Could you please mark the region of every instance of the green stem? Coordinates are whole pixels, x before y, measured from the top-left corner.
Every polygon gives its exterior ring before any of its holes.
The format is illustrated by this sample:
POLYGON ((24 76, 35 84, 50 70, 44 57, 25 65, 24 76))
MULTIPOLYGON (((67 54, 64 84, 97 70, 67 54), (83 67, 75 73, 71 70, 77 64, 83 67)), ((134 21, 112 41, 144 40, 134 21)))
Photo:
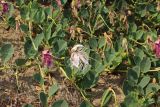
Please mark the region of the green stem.
POLYGON ((116 94, 112 88, 108 89, 113 93, 113 96, 115 100, 115 107, 118 107, 117 99, 116 94))
POLYGON ((57 26, 57 24, 53 18, 49 16, 47 17, 52 20, 55 25, 57 26))
MULTIPOLYGON (((36 60, 40 73, 40 74, 43 79, 43 81, 45 76, 40 64, 39 64, 38 60, 39 61, 38 57, 36 58, 37 60, 37 62, 36 60)), ((46 92, 45 89, 44 81, 42 85, 41 85, 44 92, 45 93, 46 92)))
POLYGON ((89 99, 85 97, 84 92, 83 94, 83 90, 81 90, 73 80, 69 78, 62 67, 60 67, 60 69, 66 78, 71 81, 72 85, 73 83, 76 88, 81 94, 84 100, 90 103, 91 104, 89 99))
MULTIPOLYGON (((41 77, 44 79, 44 74, 42 69, 39 63, 38 65, 38 69, 39 67, 41 77)), ((43 82, 42 87, 42 88, 45 94, 46 90, 45 92, 45 86, 43 82)))
POLYGON ((32 23, 33 22, 29 21, 29 37, 31 40, 33 47, 37 52, 38 48, 37 49, 34 43, 34 41, 32 37, 32 23))
POLYGON ((88 98, 86 98, 83 92, 84 91, 80 89, 77 85, 78 84, 76 84, 73 82, 72 82, 75 86, 77 90, 79 90, 84 100, 90 102, 88 98))
POLYGON ((101 15, 98 16, 101 18, 108 29, 113 32, 114 30, 110 28, 101 15))
POLYGON ((91 105, 91 107, 93 107, 93 106, 89 99, 87 98, 86 97, 83 92, 83 90, 82 90, 78 87, 76 83, 75 84, 73 80, 72 82, 75 86, 76 88, 80 93, 85 101, 89 102, 91 105))

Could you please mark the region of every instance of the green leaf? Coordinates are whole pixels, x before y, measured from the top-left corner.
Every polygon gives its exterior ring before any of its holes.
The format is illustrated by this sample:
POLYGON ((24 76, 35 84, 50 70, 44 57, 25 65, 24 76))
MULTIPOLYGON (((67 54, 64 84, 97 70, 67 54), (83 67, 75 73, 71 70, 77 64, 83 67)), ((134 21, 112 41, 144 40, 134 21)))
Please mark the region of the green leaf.
POLYGON ((38 48, 42 41, 44 37, 44 34, 42 32, 41 34, 37 34, 35 40, 34 38, 34 43, 37 50, 38 50, 38 48))
POLYGON ((53 53, 54 53, 58 56, 60 56, 64 54, 66 49, 67 49, 67 42, 64 40, 56 40, 58 41, 54 44, 53 53))
POLYGON ((91 64, 94 69, 96 69, 97 66, 99 66, 99 64, 102 64, 102 60, 100 55, 99 54, 95 52, 91 52, 90 56, 91 58, 91 64))
POLYGON ((93 107, 89 102, 85 101, 83 101, 80 105, 80 107, 93 107))
POLYGON ((136 32, 137 30, 137 25, 134 23, 130 23, 129 26, 129 31, 132 32, 136 32))
POLYGON ((137 48, 136 48, 135 52, 134 61, 136 65, 140 65, 141 61, 143 60, 144 54, 144 53, 141 49, 137 48))
POLYGON ((14 52, 14 49, 12 44, 8 43, 4 44, 1 48, 1 59, 3 64, 7 62, 12 56, 14 52))
POLYGON ((142 36, 144 32, 143 30, 138 30, 136 33, 136 38, 134 39, 138 40, 141 39, 142 36))
POLYGON ((52 17, 52 9, 49 7, 45 9, 45 12, 48 16, 52 17))
POLYGON ((58 45, 58 52, 60 52, 66 49, 67 47, 67 42, 63 40, 59 40, 57 41, 58 45))
POLYGON ((28 32, 29 29, 27 25, 25 24, 21 24, 20 27, 23 32, 28 32))
POLYGON ((41 103, 43 107, 48 107, 48 105, 47 102, 48 104, 47 99, 48 99, 46 94, 43 92, 42 91, 39 95, 41 103))
POLYGON ((58 84, 55 84, 51 86, 48 92, 49 97, 53 96, 58 90, 59 88, 58 84))
POLYGON ((16 0, 16 4, 19 6, 23 4, 24 4, 24 0, 16 0))
POLYGON ((131 69, 129 69, 127 74, 127 78, 129 81, 133 81, 133 82, 137 83, 139 78, 140 72, 140 67, 138 66, 136 66, 131 69))
POLYGON ((61 0, 61 2, 64 6, 67 2, 67 0, 61 0))
POLYGON ((112 95, 112 92, 108 89, 106 90, 105 91, 103 94, 101 102, 101 107, 106 107, 111 99, 112 95))
POLYGON ((128 95, 133 89, 133 88, 129 81, 127 80, 126 79, 123 83, 123 91, 125 95, 128 95))
POLYGON ((60 13, 60 9, 57 9, 53 12, 52 17, 53 19, 57 19, 56 18, 60 13))
POLYGON ((31 40, 27 40, 24 46, 24 52, 27 58, 33 58, 37 55, 37 51, 33 48, 31 40))
POLYGON ((47 28, 45 31, 44 37, 45 35, 45 40, 48 41, 50 39, 51 35, 51 30, 53 23, 51 23, 47 28))
POLYGON ((30 104, 27 104, 23 105, 23 107, 34 107, 34 106, 30 104))
POLYGON ((21 7, 23 8, 20 9, 20 14, 22 18, 22 19, 29 20, 30 18, 30 14, 28 6, 25 5, 21 7))
POLYGON ((97 38, 92 38, 89 40, 89 44, 92 49, 97 49, 98 45, 98 43, 96 39, 97 38))
POLYGON ((151 12, 157 12, 155 4, 151 4, 153 3, 147 5, 147 10, 151 12))
POLYGON ((155 93, 159 91, 160 89, 160 85, 155 83, 149 83, 146 88, 146 95, 147 95, 151 93, 155 93))
POLYGON ((68 107, 68 104, 66 100, 59 100, 55 102, 54 102, 51 107, 68 107))
POLYGON ((9 18, 13 16, 14 10, 14 5, 12 3, 8 3, 9 5, 8 9, 9 7, 8 18, 9 18))
POLYGON ((38 20, 33 19, 35 18, 37 13, 38 13, 38 6, 37 9, 34 9, 33 6, 30 10, 30 16, 29 14, 30 20, 32 20, 36 22, 40 21, 38 20))
POLYGON ((44 80, 40 74, 41 73, 38 73, 34 74, 34 78, 38 83, 39 81, 40 85, 44 84, 44 80))
POLYGON ((149 58, 145 57, 146 58, 143 58, 142 62, 140 64, 140 68, 142 73, 146 73, 150 70, 151 64, 151 62, 149 58))
POLYGON ((144 101, 144 99, 140 99, 138 93, 133 91, 129 93, 125 98, 123 102, 122 102, 120 107, 143 107, 144 101))
POLYGON ((97 64, 94 70, 97 74, 99 74, 105 69, 105 65, 104 65, 100 63, 98 64, 97 64))
POLYGON ((112 64, 112 62, 116 57, 116 53, 114 49, 109 49, 109 50, 104 52, 105 56, 105 57, 107 64, 108 65, 112 64))
POLYGON ((42 23, 45 19, 45 13, 43 9, 39 9, 36 13, 34 17, 34 21, 40 23, 42 23))
POLYGON ((79 81, 77 81, 78 86, 82 89, 88 89, 96 85, 96 84, 98 80, 99 75, 97 75, 97 73, 93 71, 94 72, 90 71, 79 81))
POLYGON ((25 59, 16 59, 15 62, 17 66, 21 66, 26 65, 24 64, 28 61, 25 59))
POLYGON ((158 14, 156 18, 156 19, 159 24, 160 20, 160 14, 158 14))
POLYGON ((148 76, 144 76, 138 84, 141 88, 143 88, 149 83, 150 79, 150 77, 148 76))
POLYGON ((15 29, 16 25, 16 21, 14 17, 9 17, 8 20, 8 24, 10 27, 14 27, 15 29))
POLYGON ((146 7, 147 6, 143 5, 140 7, 136 9, 138 10, 136 10, 138 14, 142 17, 144 17, 146 15, 147 11, 146 12, 146 7))
POLYGON ((102 48, 106 43, 106 41, 104 37, 100 37, 102 38, 99 38, 98 43, 98 48, 102 48))
POLYGON ((88 73, 91 68, 91 65, 87 65, 83 70, 76 72, 75 76, 80 76, 81 77, 87 74, 87 71, 88 73))

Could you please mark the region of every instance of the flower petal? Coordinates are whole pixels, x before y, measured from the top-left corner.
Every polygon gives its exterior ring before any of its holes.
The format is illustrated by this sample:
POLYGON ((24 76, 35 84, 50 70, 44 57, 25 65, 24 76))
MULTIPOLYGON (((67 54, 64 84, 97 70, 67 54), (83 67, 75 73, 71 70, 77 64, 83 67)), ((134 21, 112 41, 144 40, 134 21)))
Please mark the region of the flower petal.
POLYGON ((77 53, 75 52, 74 51, 71 55, 70 61, 71 59, 72 66, 79 68, 80 60, 80 59, 77 53))

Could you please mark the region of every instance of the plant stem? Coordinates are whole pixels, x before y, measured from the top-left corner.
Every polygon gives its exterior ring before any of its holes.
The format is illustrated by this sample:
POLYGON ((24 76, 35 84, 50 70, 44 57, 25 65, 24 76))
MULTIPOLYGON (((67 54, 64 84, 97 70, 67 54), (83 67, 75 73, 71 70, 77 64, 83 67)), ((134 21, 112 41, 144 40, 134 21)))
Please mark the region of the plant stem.
POLYGON ((98 16, 103 20, 103 21, 105 25, 106 25, 109 30, 113 32, 114 30, 110 28, 101 15, 98 16))
POLYGON ((80 89, 75 82, 68 77, 62 67, 60 67, 60 69, 66 78, 71 81, 72 85, 73 83, 76 88, 81 94, 84 100, 90 103, 91 104, 89 99, 85 97, 84 92, 83 94, 83 90, 80 89))
POLYGON ((55 25, 57 26, 57 24, 53 18, 49 16, 47 17, 52 20, 55 25))
POLYGON ((115 100, 115 107, 118 107, 117 103, 117 99, 116 94, 112 88, 109 88, 109 89, 113 94, 113 96, 115 100))
MULTIPOLYGON (((38 65, 38 69, 39 67, 41 77, 44 79, 44 74, 42 69, 39 63, 38 65)), ((43 81, 42 88, 45 94, 46 90, 45 92, 45 86, 43 81)))
MULTIPOLYGON (((40 73, 40 74, 44 81, 44 78, 45 76, 40 64, 39 64, 38 60, 39 62, 38 56, 37 58, 37 62, 36 60, 40 73)), ((43 81, 42 88, 45 94, 46 90, 45 92, 45 86, 43 81)))
POLYGON ((33 22, 29 21, 29 37, 31 40, 33 47, 37 52, 38 48, 37 49, 34 43, 34 41, 32 37, 32 23, 33 22))

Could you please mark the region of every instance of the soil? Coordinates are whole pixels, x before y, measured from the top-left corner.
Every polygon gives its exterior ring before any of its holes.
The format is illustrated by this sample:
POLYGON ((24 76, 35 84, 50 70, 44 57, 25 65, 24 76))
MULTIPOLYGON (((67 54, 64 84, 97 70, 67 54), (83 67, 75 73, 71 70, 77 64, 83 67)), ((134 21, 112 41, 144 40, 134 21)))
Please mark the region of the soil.
MULTIPOLYGON (((37 72, 38 72, 37 68, 33 67, 28 67, 30 68, 19 70, 18 87, 17 87, 15 75, 15 69, 1 70, 0 73, 0 106, 3 107, 22 107, 24 104, 29 103, 27 104, 32 104, 36 107, 41 107, 41 105, 39 99, 39 93, 42 91, 38 83, 34 80, 33 75, 37 72)), ((51 76, 48 76, 44 79, 47 79, 52 82, 45 83, 46 89, 53 83, 57 82, 58 83, 60 88, 59 89, 55 96, 49 102, 51 103, 55 101, 60 99, 64 99, 69 103, 69 107, 79 107, 80 103, 84 100, 78 90, 66 79, 58 71, 54 71, 51 76)), ((105 90, 110 87, 115 91, 117 99, 116 99, 119 105, 124 99, 124 95, 122 91, 122 85, 124 77, 124 75, 118 74, 109 74, 105 73, 105 75, 101 75, 97 85, 91 89, 91 93, 95 96, 91 99, 91 101, 95 107, 99 107, 102 95, 105 90)), ((14 48, 14 53, 13 57, 8 64, 12 64, 15 63, 15 59, 20 58, 24 58, 23 45, 24 45, 23 38, 23 33, 19 31, 16 31, 12 29, 6 30, 6 28, 4 27, 0 27, 0 47, 3 43, 7 42, 11 42, 13 44, 14 48)), ((114 101, 111 101, 109 107, 115 107, 114 105, 114 101)))

